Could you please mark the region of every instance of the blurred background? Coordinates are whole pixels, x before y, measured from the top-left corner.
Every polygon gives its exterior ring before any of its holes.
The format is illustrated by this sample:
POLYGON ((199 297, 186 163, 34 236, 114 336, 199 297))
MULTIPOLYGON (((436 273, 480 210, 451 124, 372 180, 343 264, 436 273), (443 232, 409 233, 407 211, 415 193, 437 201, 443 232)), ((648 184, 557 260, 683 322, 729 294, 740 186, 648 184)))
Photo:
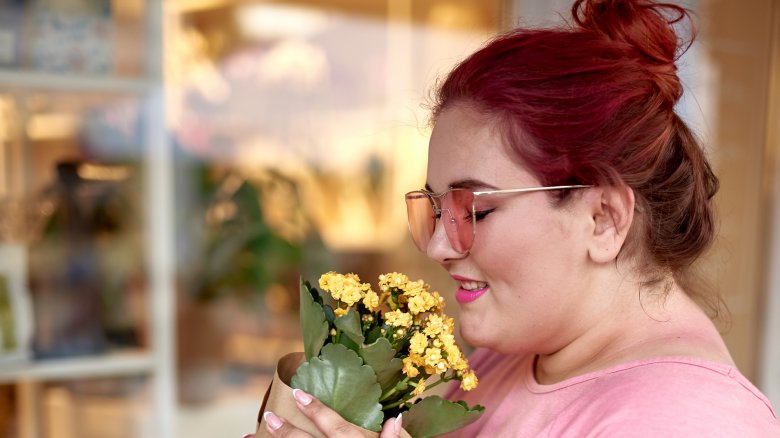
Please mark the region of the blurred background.
MULTIPOLYGON (((257 411, 279 355, 301 349, 297 316, 298 278, 313 280, 326 270, 351 271, 374 283, 381 272, 400 271, 425 280, 447 295, 453 290, 448 275, 415 250, 406 232, 403 192, 421 187, 425 177, 428 113, 424 104, 438 78, 490 36, 516 25, 550 25, 568 16, 569 0, 0 0, 0 437, 237 437, 254 430, 257 411)), ((780 0, 702 0, 682 2, 699 16, 699 40, 679 62, 687 93, 677 109, 705 141, 723 186, 717 198, 720 219, 718 244, 699 266, 708 284, 723 295, 732 315, 718 323, 742 372, 780 406, 780 134, 780 0)))

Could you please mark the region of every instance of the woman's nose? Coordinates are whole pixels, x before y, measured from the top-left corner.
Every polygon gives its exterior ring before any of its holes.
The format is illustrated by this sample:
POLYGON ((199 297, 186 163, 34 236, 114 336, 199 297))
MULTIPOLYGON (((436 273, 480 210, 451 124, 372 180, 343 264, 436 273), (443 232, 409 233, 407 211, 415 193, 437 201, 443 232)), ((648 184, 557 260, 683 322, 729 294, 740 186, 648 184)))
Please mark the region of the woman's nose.
POLYGON ((438 219, 432 235, 427 247, 426 254, 431 259, 436 261, 441 264, 445 264, 448 260, 466 257, 465 256, 469 253, 464 254, 458 253, 453 247, 448 239, 445 227, 442 222, 446 220, 451 220, 448 216, 448 212, 444 211, 438 219))

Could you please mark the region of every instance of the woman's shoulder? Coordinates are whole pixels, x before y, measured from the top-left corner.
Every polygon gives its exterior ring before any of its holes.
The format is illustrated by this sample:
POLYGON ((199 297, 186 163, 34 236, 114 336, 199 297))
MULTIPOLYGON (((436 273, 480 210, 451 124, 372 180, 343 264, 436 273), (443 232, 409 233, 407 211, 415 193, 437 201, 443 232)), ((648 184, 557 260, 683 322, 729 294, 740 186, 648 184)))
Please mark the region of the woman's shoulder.
POLYGON ((675 357, 661 357, 630 362, 595 373, 581 382, 589 381, 588 390, 582 392, 556 421, 554 427, 558 429, 598 430, 609 434, 634 433, 639 429, 648 436, 657 436, 666 434, 704 436, 710 433, 720 436, 754 436, 759 433, 773 432, 780 437, 780 424, 768 399, 732 365, 697 358, 675 357))
POLYGON ((656 394, 665 394, 671 391, 679 393, 687 392, 694 398, 707 397, 710 393, 727 394, 759 403, 769 412, 776 415, 767 398, 733 365, 695 357, 657 357, 629 362, 603 371, 602 385, 619 389, 636 387, 642 391, 630 391, 641 399, 648 398, 656 394))

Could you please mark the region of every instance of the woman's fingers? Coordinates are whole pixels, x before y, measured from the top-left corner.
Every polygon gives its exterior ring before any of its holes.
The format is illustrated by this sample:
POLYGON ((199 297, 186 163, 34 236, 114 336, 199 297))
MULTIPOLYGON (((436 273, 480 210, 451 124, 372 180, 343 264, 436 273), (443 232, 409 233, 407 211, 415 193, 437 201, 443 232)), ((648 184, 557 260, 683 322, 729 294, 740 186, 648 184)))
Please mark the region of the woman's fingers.
MULTIPOLYGON (((299 410, 327 437, 347 437, 360 438, 364 436, 361 432, 359 427, 349 422, 315 398, 299 389, 293 389, 293 395, 299 410)), ((274 437, 310 437, 309 434, 296 428, 288 422, 267 410, 263 417, 267 431, 274 437)), ((396 438, 401 436, 402 421, 401 414, 397 417, 389 419, 384 424, 379 438, 396 438)))
POLYGON ((274 437, 301 438, 312 438, 309 434, 296 428, 273 413, 267 410, 263 415, 266 429, 270 435, 274 437))
POLYGON ((399 414, 397 417, 386 420, 383 426, 382 430, 380 434, 380 438, 397 438, 401 436, 402 420, 402 414, 399 414))
POLYGON ((338 414, 310 395, 299 389, 293 389, 293 395, 299 409, 304 415, 308 417, 323 434, 328 437, 362 437, 357 427, 343 418, 338 414))

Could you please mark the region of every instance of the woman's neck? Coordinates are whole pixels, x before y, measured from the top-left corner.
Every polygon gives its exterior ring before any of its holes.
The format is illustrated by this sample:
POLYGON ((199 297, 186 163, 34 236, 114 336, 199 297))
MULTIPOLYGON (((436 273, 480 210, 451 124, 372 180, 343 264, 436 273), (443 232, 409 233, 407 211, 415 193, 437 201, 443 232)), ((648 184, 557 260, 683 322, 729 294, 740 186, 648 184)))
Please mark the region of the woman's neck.
POLYGON ((695 357, 718 362, 734 364, 727 349, 716 329, 704 312, 673 281, 668 291, 621 291, 634 299, 619 300, 601 315, 593 315, 593 322, 586 330, 563 347, 552 353, 539 355, 535 367, 535 377, 540 384, 552 384, 576 376, 635 360, 666 356, 695 357))

